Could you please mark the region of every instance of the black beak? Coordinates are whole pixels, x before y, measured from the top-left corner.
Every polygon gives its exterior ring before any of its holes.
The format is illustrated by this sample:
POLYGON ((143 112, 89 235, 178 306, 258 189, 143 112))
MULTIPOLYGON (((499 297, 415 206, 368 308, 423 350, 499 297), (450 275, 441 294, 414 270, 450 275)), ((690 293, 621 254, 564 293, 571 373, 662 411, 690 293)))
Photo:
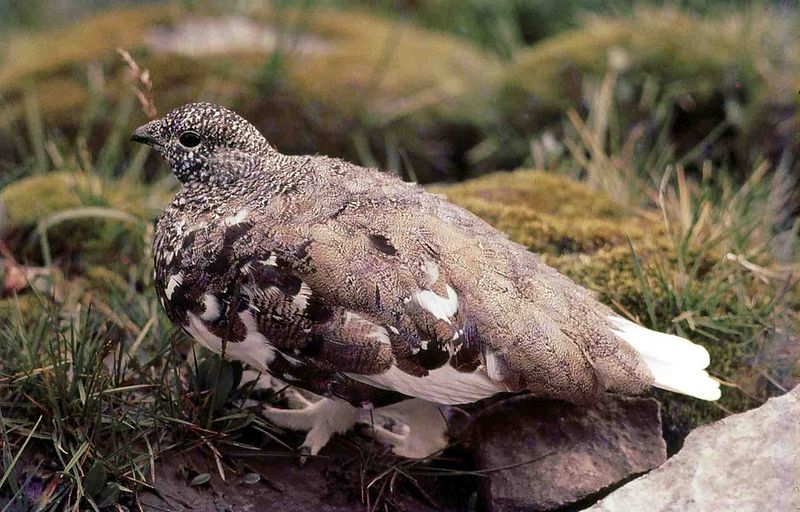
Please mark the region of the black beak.
POLYGON ((158 137, 157 139, 158 129, 160 124, 158 120, 154 120, 136 129, 131 136, 131 141, 153 146, 158 144, 158 137))

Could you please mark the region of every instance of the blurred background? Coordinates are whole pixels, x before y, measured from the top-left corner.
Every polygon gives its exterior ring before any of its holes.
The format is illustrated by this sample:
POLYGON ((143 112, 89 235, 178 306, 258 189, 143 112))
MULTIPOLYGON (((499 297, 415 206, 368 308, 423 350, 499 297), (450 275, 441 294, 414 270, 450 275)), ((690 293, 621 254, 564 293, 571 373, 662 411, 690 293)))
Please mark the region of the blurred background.
MULTIPOLYGON (((567 114, 588 115, 594 106, 607 110, 608 137, 622 141, 637 137, 631 147, 641 154, 657 142, 669 143, 678 160, 694 168, 709 158, 744 179, 758 158, 769 158, 774 165, 796 144, 794 115, 798 94, 798 42, 796 1, 761 2, 692 0, 679 2, 619 0, 562 2, 514 0, 491 2, 471 0, 375 1, 316 0, 261 2, 225 2, 43 1, 0 3, 5 38, 0 59, 1 126, 7 126, 35 114, 48 134, 85 138, 92 147, 133 109, 125 82, 125 66, 114 50, 123 46, 151 72, 156 103, 162 113, 185 102, 203 99, 228 105, 251 119, 278 148, 287 153, 327 153, 390 169, 423 182, 457 180, 498 169, 512 169, 522 165, 551 168, 563 166, 571 151, 560 140, 573 128, 567 114)), ((32 149, 11 136, 0 147, 5 167, 32 149)))
POLYGON ((673 452, 694 426, 755 406, 797 383, 800 310, 798 238, 800 55, 800 9, 796 1, 652 0, 571 1, 515 0, 276 0, 271 2, 0 0, 0 380, 49 368, 58 375, 58 358, 83 361, 95 387, 115 390, 115 402, 85 403, 65 373, 61 392, 50 381, 28 378, 0 388, 5 417, 13 417, 30 432, 39 409, 30 410, 28 398, 47 405, 44 415, 84 418, 77 423, 44 421, 43 439, 57 439, 75 453, 86 442, 103 458, 110 482, 126 464, 142 469, 109 444, 118 433, 163 441, 165 429, 186 440, 200 436, 191 425, 211 425, 228 435, 242 426, 230 417, 235 377, 221 381, 221 364, 191 347, 162 314, 152 289, 151 243, 153 223, 178 186, 166 166, 146 148, 127 143, 132 129, 148 119, 139 99, 152 99, 159 116, 184 103, 206 99, 238 110, 284 154, 324 153, 382 169, 446 195, 530 248, 624 315, 653 328, 678 333, 706 346, 712 354, 712 373, 727 384, 718 404, 703 404, 664 394, 665 435, 673 452), (162 419, 121 427, 113 418, 121 410, 162 419), (135 390, 146 384, 155 400, 143 406, 135 390), (139 73, 116 52, 119 47, 129 52, 139 73), (108 354, 119 354, 119 364, 108 365, 108 354), (165 409, 176 420, 164 423, 165 409))

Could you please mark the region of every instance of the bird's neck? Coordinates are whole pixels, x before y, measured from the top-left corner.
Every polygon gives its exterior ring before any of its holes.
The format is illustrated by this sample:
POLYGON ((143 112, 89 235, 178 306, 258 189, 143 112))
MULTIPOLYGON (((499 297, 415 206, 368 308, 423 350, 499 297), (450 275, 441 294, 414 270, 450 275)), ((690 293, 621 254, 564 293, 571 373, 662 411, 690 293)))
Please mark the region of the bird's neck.
POLYGON ((175 204, 183 210, 217 208, 223 209, 228 204, 254 201, 260 203, 269 203, 272 197, 301 193, 305 187, 306 181, 302 167, 298 167, 294 162, 295 157, 290 157, 273 151, 273 153, 244 159, 227 158, 222 162, 214 162, 209 171, 200 173, 192 179, 181 182, 181 188, 175 199, 175 204))

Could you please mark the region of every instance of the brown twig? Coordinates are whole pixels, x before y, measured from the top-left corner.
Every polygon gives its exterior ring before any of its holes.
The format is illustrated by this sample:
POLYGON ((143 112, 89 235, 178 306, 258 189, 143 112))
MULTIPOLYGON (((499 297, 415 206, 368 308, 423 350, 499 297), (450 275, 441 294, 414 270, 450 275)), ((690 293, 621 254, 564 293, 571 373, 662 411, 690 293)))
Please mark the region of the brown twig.
POLYGON ((117 52, 125 62, 129 69, 129 77, 132 82, 131 86, 139 101, 146 116, 151 119, 157 117, 157 111, 154 103, 152 89, 152 82, 149 69, 144 68, 140 68, 129 52, 121 48, 117 48, 117 52))

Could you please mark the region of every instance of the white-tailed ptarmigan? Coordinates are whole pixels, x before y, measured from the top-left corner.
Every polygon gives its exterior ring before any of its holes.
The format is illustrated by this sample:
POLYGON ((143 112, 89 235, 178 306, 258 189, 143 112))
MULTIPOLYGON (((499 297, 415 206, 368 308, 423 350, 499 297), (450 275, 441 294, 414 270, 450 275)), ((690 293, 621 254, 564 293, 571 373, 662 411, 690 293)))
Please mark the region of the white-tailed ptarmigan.
POLYGON ((420 441, 431 418, 432 404, 465 404, 503 392, 529 391, 535 395, 579 402, 593 401, 603 391, 638 394, 654 386, 708 400, 720 397, 719 383, 705 372, 710 357, 704 348, 676 336, 651 331, 621 317, 591 297, 587 291, 543 263, 534 255, 467 211, 392 175, 323 156, 288 156, 277 152, 251 124, 230 110, 208 103, 187 104, 137 129, 132 140, 153 146, 167 161, 182 186, 158 222, 154 249, 157 293, 170 318, 199 343, 303 391, 292 391, 289 410, 266 408, 267 415, 281 425, 309 431, 302 449, 314 455, 335 434, 376 416, 365 411, 414 398, 425 419, 414 419, 410 403, 384 409, 383 438, 393 443, 398 454, 423 457, 433 446, 420 441))

